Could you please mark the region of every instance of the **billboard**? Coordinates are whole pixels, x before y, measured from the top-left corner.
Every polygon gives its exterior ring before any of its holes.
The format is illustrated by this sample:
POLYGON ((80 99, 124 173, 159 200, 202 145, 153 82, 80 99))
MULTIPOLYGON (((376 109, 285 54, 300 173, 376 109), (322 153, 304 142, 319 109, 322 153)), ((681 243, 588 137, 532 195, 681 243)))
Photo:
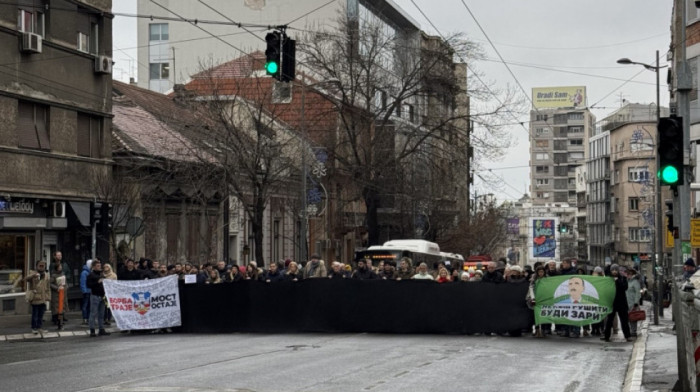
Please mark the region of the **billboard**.
POLYGON ((586 86, 566 86, 564 87, 554 87, 532 88, 532 100, 534 108, 584 108, 587 106, 586 93, 586 86))
POLYGON ((559 250, 557 244, 557 235, 556 228, 559 223, 559 218, 530 218, 529 233, 528 239, 529 257, 532 262, 542 259, 546 261, 550 259, 559 259, 559 250))
POLYGON ((509 218, 505 221, 507 221, 507 233, 510 234, 519 234, 520 230, 519 226, 520 226, 519 222, 519 218, 509 218))

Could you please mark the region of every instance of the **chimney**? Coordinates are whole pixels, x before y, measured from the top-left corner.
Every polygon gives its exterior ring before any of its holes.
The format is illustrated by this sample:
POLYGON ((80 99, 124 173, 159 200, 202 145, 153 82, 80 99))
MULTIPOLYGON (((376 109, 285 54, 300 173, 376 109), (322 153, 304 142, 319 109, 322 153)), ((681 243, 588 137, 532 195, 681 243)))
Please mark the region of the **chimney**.
POLYGON ((129 84, 132 85, 136 85, 135 79, 134 77, 130 77, 129 80, 129 84))

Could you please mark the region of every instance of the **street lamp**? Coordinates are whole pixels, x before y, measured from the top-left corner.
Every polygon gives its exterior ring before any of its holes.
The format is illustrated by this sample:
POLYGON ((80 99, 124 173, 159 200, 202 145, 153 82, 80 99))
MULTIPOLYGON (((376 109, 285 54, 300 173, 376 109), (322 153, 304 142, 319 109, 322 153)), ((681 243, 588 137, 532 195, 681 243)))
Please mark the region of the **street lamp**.
MULTIPOLYGON (((653 295, 654 293, 654 325, 659 325, 659 314, 663 311, 660 305, 659 285, 657 267, 657 249, 659 254, 663 254, 664 247, 663 238, 663 228, 661 210, 661 188, 659 178, 655 179, 655 196, 656 200, 655 215, 655 220, 656 240, 652 242, 652 264, 654 280, 653 295)), ((659 75, 661 67, 659 65, 659 52, 657 49, 656 54, 656 65, 654 66, 647 64, 633 61, 628 58, 622 58, 616 61, 620 64, 630 64, 641 65, 646 69, 656 72, 656 112, 657 128, 655 145, 658 145, 659 139, 658 125, 660 117, 660 88, 659 75)), ((660 159, 657 151, 656 156, 656 167, 658 172, 660 165, 660 159)))

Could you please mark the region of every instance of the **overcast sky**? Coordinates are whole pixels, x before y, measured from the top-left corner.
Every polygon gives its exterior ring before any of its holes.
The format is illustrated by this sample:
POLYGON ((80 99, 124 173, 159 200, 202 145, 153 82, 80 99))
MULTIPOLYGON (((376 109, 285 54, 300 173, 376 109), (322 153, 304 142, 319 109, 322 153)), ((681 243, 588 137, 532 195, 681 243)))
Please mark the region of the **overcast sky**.
MULTIPOLYGON (((552 0, 463 0, 394 0, 429 33, 448 35, 460 32, 481 45, 488 59, 470 65, 483 74, 484 79, 502 88, 509 86, 518 90, 522 99, 528 100, 533 87, 568 86, 587 86, 587 103, 599 120, 621 106, 623 100, 639 103, 656 102, 655 73, 635 65, 618 65, 615 60, 623 57, 654 65, 656 49, 660 52, 661 65, 666 65, 666 54, 669 48, 672 0, 596 0, 574 1, 552 0), (497 54, 497 49, 515 77, 508 70, 497 54)), ((489 171, 503 179, 502 184, 486 184, 476 176, 476 188, 479 194, 494 193, 502 200, 517 199, 528 190, 529 182, 528 132, 519 125, 512 125, 509 132, 516 144, 508 153, 506 158, 496 162, 480 162, 479 171, 489 171)), ((136 22, 134 18, 116 16, 114 22, 114 78, 123 81, 136 76, 136 22)), ((118 13, 136 13, 136 0, 113 1, 113 12, 118 13)), ((669 93, 665 83, 666 72, 661 73, 661 104, 668 107, 669 93)), ((527 127, 528 114, 516 119, 527 127)), ((479 84, 478 80, 471 78, 468 83, 479 84)))

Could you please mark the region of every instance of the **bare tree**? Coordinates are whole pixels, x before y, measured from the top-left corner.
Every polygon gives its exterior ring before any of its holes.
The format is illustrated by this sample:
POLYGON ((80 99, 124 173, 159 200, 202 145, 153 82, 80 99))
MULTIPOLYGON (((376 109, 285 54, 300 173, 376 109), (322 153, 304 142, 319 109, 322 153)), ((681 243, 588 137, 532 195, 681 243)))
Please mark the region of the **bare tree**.
MULTIPOLYGON (((425 203, 439 194, 446 195, 446 188, 436 186, 453 181, 446 174, 452 164, 467 164, 463 159, 471 143, 469 139, 469 110, 455 110, 459 94, 466 94, 466 73, 463 80, 455 76, 453 59, 456 53, 467 59, 476 47, 461 37, 439 40, 416 33, 389 31, 381 21, 350 20, 339 18, 338 29, 330 33, 309 33, 298 46, 305 65, 316 80, 335 81, 327 96, 336 107, 339 129, 324 141, 332 153, 337 172, 353 180, 359 196, 365 204, 367 216, 366 222, 369 244, 377 244, 380 239, 379 208, 396 208, 398 199, 408 198, 403 207, 412 206, 411 216, 429 216, 431 207, 437 208, 446 203, 425 203)), ((493 153, 507 145, 507 140, 494 133, 494 140, 479 144, 493 153)), ((492 110, 492 116, 507 108, 505 102, 492 110)))
POLYGON ((214 70, 210 68, 199 74, 197 79, 186 87, 191 91, 195 91, 199 98, 191 103, 211 115, 214 125, 197 139, 199 151, 195 152, 203 161, 214 159, 224 175, 220 180, 225 185, 227 193, 238 199, 251 225, 255 246, 254 256, 259 265, 264 265, 263 240, 263 217, 272 197, 278 195, 287 195, 298 200, 298 192, 294 193, 298 185, 298 162, 303 154, 311 155, 311 150, 298 134, 281 121, 273 103, 284 98, 286 85, 274 84, 271 78, 258 78, 252 73, 239 79, 219 79, 214 70))
POLYGON ((441 246, 453 252, 465 255, 478 254, 492 254, 498 249, 503 247, 503 242, 507 239, 505 210, 492 203, 484 205, 471 215, 471 219, 460 221, 455 230, 453 230, 450 236, 441 242, 441 246))

